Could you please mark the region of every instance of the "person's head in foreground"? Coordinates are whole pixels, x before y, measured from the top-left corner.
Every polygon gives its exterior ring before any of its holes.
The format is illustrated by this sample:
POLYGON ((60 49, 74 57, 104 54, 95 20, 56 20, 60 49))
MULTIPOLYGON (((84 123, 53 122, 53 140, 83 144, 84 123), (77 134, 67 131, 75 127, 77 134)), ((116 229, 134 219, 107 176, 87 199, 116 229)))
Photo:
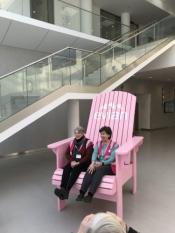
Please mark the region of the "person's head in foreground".
POLYGON ((105 212, 107 213, 102 213, 92 214, 85 217, 81 223, 78 233, 127 233, 127 227, 125 223, 119 217, 114 214, 110 212, 105 212))

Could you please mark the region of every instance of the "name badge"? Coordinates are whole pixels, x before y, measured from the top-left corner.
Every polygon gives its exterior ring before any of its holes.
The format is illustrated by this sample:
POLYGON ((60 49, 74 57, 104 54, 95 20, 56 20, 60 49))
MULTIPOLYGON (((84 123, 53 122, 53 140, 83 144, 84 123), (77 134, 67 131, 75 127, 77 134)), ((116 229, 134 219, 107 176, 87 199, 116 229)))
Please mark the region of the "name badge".
POLYGON ((76 159, 81 159, 81 154, 76 154, 76 159))

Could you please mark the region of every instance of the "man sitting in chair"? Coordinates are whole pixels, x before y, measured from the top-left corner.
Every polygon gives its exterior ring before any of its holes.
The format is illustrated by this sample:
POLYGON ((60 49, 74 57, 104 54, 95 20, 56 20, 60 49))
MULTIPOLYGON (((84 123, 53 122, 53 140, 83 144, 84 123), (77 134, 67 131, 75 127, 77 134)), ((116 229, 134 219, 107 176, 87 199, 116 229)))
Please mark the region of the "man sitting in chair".
POLYGON ((69 193, 70 190, 76 181, 82 171, 86 171, 89 166, 91 162, 91 158, 93 150, 93 144, 90 140, 85 137, 84 133, 84 129, 81 127, 76 127, 74 131, 75 136, 74 140, 72 140, 67 150, 65 155, 68 160, 68 164, 64 167, 63 172, 61 184, 61 188, 60 189, 56 188, 55 191, 56 196, 58 196, 61 200, 68 199, 69 193))
POLYGON ((92 161, 86 173, 80 190, 80 194, 78 196, 76 200, 79 201, 91 202, 94 195, 101 182, 104 175, 114 175, 114 173, 112 169, 112 163, 114 162, 115 158, 115 150, 117 149, 118 145, 111 140, 112 132, 111 128, 106 126, 104 126, 99 130, 101 138, 101 141, 97 143, 98 144, 94 147, 94 151, 92 157, 92 161), (85 193, 89 190, 88 194, 89 195, 85 196, 85 193))

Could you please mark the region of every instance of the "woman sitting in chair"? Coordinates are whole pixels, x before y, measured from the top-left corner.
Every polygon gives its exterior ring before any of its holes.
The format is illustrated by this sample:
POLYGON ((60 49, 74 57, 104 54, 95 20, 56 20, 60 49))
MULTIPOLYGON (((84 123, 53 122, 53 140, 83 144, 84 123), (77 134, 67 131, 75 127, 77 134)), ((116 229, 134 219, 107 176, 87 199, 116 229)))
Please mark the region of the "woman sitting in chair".
POLYGON ((112 166, 111 166, 115 159, 115 150, 116 150, 118 146, 117 144, 112 142, 111 138, 112 134, 112 131, 110 127, 104 126, 99 130, 101 138, 101 141, 97 143, 98 144, 94 147, 94 151, 92 157, 92 161, 86 173, 80 190, 80 194, 78 196, 76 200, 79 201, 91 202, 94 195, 96 191, 99 186, 104 175, 114 175, 113 171, 112 170, 112 166), (85 193, 89 190, 88 194, 89 195, 85 196, 85 193))
POLYGON ((68 164, 64 167, 63 172, 61 184, 61 188, 60 189, 56 188, 55 191, 56 196, 58 196, 61 200, 68 199, 69 193, 70 190, 76 181, 82 171, 86 171, 89 166, 91 162, 91 158, 93 150, 93 145, 91 141, 84 136, 84 129, 81 127, 76 127, 74 131, 75 137, 73 141, 72 140, 66 152, 66 157, 68 160, 68 164))

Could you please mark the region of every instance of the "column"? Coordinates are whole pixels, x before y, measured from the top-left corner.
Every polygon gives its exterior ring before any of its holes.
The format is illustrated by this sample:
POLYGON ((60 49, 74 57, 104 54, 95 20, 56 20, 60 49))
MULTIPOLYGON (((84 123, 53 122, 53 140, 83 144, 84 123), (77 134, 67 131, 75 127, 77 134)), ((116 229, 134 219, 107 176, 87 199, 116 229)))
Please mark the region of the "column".
POLYGON ((121 34, 123 35, 128 32, 130 31, 130 13, 128 12, 123 12, 121 15, 121 34))
POLYGON ((81 13, 81 32, 83 32, 89 34, 93 34, 92 22, 93 17, 92 10, 93 12, 93 7, 92 0, 81 0, 80 3, 80 7, 82 8, 81 13))
POLYGON ((68 116, 68 137, 72 137, 74 135, 74 131, 75 127, 79 126, 80 122, 79 106, 79 100, 70 100, 68 103, 68 114, 67 112, 68 116))

